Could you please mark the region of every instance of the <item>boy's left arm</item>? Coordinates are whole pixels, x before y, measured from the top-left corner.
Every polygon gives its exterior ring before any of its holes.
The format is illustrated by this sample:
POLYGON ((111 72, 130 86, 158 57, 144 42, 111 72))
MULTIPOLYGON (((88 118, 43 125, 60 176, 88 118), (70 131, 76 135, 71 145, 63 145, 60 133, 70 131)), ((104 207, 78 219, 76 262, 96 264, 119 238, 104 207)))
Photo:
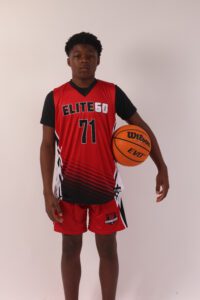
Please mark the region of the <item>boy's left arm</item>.
POLYGON ((166 196, 168 192, 169 188, 169 184, 168 173, 167 167, 163 159, 158 143, 154 134, 150 128, 144 121, 136 111, 127 121, 130 124, 136 125, 144 129, 148 134, 151 140, 151 150, 150 155, 152 159, 156 165, 158 170, 158 173, 156 179, 156 184, 157 202, 159 202, 163 200, 166 196))

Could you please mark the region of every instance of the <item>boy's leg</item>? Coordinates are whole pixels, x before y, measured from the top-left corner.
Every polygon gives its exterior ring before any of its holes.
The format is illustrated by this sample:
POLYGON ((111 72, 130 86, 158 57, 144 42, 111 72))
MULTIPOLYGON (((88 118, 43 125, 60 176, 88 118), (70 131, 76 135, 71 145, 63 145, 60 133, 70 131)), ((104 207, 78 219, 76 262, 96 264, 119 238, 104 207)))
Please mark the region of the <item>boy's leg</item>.
POLYGON ((95 234, 96 244, 100 259, 99 272, 100 281, 101 285, 102 293, 102 299, 105 300, 115 300, 116 293, 119 268, 117 249, 116 232, 113 232, 115 233, 105 235, 97 234, 95 234))
POLYGON ((65 296, 65 300, 78 300, 79 286, 81 275, 81 269, 80 256, 82 245, 82 234, 73 235, 63 234, 62 235, 62 250, 61 267, 63 284, 65 296))
POLYGON ((65 300, 78 300, 79 284, 81 275, 81 271, 80 254, 82 246, 82 233, 87 231, 86 223, 87 213, 87 207, 63 201, 60 201, 60 206, 62 210, 63 214, 63 223, 54 222, 54 230, 58 232, 62 233, 62 249, 61 268, 63 284, 65 296, 65 300))

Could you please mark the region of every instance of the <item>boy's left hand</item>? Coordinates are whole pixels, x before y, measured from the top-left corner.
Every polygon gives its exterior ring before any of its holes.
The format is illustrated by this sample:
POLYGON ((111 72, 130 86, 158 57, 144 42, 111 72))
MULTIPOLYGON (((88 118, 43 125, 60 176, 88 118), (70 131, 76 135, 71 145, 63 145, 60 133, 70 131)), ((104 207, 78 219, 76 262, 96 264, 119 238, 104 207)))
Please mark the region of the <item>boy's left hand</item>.
POLYGON ((167 167, 162 167, 158 172, 156 179, 156 189, 157 197, 156 202, 159 202, 163 200, 166 196, 168 192, 169 188, 169 183, 167 167))

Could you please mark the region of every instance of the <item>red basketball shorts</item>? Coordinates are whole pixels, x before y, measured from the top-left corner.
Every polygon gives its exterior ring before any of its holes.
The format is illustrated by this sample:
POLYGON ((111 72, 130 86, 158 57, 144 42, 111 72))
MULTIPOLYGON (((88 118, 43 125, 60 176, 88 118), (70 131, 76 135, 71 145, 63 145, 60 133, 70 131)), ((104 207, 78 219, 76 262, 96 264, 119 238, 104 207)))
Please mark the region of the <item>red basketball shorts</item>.
POLYGON ((110 234, 114 232, 122 230, 128 227, 124 210, 122 200, 119 203, 114 199, 110 201, 103 204, 88 204, 90 205, 75 204, 61 200, 59 203, 63 214, 63 223, 53 222, 54 226, 54 231, 59 232, 65 234, 70 234, 74 235, 77 234, 81 234, 89 230, 95 233, 100 234, 110 234), (89 220, 87 220, 87 215, 89 216, 89 220))

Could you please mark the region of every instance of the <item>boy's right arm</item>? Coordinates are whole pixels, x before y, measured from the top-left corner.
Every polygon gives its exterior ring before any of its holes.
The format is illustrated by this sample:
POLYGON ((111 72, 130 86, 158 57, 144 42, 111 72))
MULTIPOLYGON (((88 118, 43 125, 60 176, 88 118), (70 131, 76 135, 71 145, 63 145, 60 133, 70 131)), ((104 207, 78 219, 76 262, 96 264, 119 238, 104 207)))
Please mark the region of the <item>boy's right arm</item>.
POLYGON ((54 128, 47 126, 43 125, 43 136, 41 145, 40 150, 40 160, 41 170, 43 182, 43 195, 44 193, 46 211, 49 217, 52 221, 62 222, 63 221, 61 208, 60 208, 59 204, 59 200, 55 198, 55 197, 52 190, 53 176, 54 171, 55 155, 55 132, 54 128))

